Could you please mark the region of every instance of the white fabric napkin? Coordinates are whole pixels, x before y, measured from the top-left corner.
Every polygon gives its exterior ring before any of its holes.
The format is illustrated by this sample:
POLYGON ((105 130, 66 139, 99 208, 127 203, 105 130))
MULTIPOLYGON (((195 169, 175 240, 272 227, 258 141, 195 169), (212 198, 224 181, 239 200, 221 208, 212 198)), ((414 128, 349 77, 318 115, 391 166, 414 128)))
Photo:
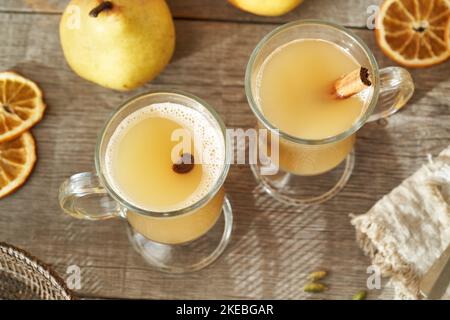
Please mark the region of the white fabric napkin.
MULTIPOLYGON (((425 165, 379 201, 365 214, 358 216, 352 216, 352 223, 356 229, 357 241, 365 253, 372 258, 372 263, 380 268, 383 276, 391 277, 390 284, 395 288, 395 299, 420 299, 419 284, 422 277, 450 243, 450 146, 434 159, 430 159, 429 163, 425 165)), ((446 292, 444 299, 450 299, 450 287, 446 292)))

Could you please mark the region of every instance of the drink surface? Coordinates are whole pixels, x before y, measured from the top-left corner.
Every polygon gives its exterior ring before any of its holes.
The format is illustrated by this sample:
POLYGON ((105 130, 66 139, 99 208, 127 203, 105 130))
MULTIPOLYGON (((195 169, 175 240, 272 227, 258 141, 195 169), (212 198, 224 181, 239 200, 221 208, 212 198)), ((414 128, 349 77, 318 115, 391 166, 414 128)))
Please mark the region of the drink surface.
POLYGON ((114 133, 108 145, 106 158, 107 170, 107 177, 115 191, 128 202, 141 209, 156 212, 164 212, 182 209, 193 204, 205 196, 214 186, 220 176, 224 161, 224 143, 221 131, 212 121, 198 111, 181 105, 170 103, 162 103, 148 106, 133 113, 123 120, 114 133), (172 153, 181 144, 180 136, 172 135, 177 132, 188 139, 191 146, 187 151, 179 147, 180 153, 187 152, 194 156, 194 167, 190 172, 181 174, 173 170, 174 159, 172 153))
POLYGON ((292 41, 274 51, 266 60, 258 75, 258 102, 265 117, 276 127, 282 131, 299 138, 316 140, 332 137, 351 128, 364 112, 364 98, 360 95, 341 100, 331 99, 329 94, 333 83, 342 76, 360 67, 357 61, 343 49, 329 41, 308 39, 292 41))

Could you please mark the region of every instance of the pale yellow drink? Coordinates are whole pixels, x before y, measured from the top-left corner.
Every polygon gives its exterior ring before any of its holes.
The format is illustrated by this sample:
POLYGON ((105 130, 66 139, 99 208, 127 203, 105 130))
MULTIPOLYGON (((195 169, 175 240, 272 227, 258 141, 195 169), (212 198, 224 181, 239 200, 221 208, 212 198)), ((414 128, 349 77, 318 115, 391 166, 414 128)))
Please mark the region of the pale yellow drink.
MULTIPOLYGON (((262 111, 267 120, 282 131, 294 137, 309 140, 319 140, 333 137, 350 129, 363 114, 365 102, 363 96, 359 95, 343 100, 331 99, 329 94, 332 84, 340 77, 358 68, 359 64, 351 55, 333 43, 321 40, 297 40, 289 43, 277 49, 265 61, 258 75, 258 81, 257 98, 262 111)), ((279 165, 282 170, 299 175, 315 175, 331 170, 342 162, 352 149, 356 138, 352 135, 347 138, 333 143, 317 145, 310 145, 294 143, 282 138, 280 142, 279 165)))
POLYGON ((196 203, 208 194, 214 187, 222 171, 225 151, 222 133, 212 122, 197 111, 177 104, 164 103, 152 105, 137 111, 129 116, 119 125, 109 143, 107 153, 107 176, 116 192, 129 203, 141 209, 162 214, 155 217, 131 212, 127 212, 127 219, 135 230, 153 241, 170 244, 184 243, 195 239, 206 233, 216 222, 221 212, 224 199, 224 189, 219 190, 209 202, 200 208, 184 214, 167 218, 163 213, 184 209, 196 203), (190 150, 181 149, 180 153, 188 152, 194 156, 194 167, 189 173, 177 173, 173 168, 173 152, 181 142, 174 133, 178 131, 190 135, 190 150), (214 151, 204 155, 213 147, 214 151))

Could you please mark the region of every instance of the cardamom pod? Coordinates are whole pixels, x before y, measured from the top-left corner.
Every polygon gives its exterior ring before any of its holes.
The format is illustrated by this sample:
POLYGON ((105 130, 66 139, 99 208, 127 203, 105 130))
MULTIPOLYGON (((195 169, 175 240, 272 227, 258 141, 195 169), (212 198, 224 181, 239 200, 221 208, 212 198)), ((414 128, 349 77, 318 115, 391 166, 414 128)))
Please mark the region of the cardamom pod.
POLYGON ((320 280, 327 276, 327 271, 317 271, 310 273, 307 280, 314 281, 312 282, 320 280))
POLYGON ((358 292, 352 297, 352 300, 365 300, 367 295, 367 292, 363 290, 362 290, 358 292))
POLYGON ((180 159, 175 163, 174 163, 172 167, 173 171, 179 174, 184 174, 188 173, 193 169, 195 164, 193 155, 189 153, 183 153, 180 159))
POLYGON ((304 292, 313 293, 319 293, 323 292, 328 289, 325 285, 321 283, 312 282, 307 284, 306 284, 303 289, 304 289, 304 292))

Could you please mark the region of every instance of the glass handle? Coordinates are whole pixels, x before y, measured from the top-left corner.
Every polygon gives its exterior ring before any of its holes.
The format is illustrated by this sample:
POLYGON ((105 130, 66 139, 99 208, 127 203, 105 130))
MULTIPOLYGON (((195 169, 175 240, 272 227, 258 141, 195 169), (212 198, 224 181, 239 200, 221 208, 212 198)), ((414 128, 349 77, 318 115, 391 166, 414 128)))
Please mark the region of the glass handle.
POLYGON ((415 88, 413 80, 410 73, 406 69, 399 67, 389 67, 380 70, 380 92, 377 105, 373 113, 369 118, 369 122, 375 121, 389 116, 395 113, 403 107, 409 100, 412 96, 415 88))
POLYGON ((68 214, 78 219, 95 220, 102 220, 117 217, 124 217, 118 202, 114 200, 102 186, 97 175, 92 173, 79 173, 71 177, 61 185, 59 193, 59 200, 61 208, 68 214))

